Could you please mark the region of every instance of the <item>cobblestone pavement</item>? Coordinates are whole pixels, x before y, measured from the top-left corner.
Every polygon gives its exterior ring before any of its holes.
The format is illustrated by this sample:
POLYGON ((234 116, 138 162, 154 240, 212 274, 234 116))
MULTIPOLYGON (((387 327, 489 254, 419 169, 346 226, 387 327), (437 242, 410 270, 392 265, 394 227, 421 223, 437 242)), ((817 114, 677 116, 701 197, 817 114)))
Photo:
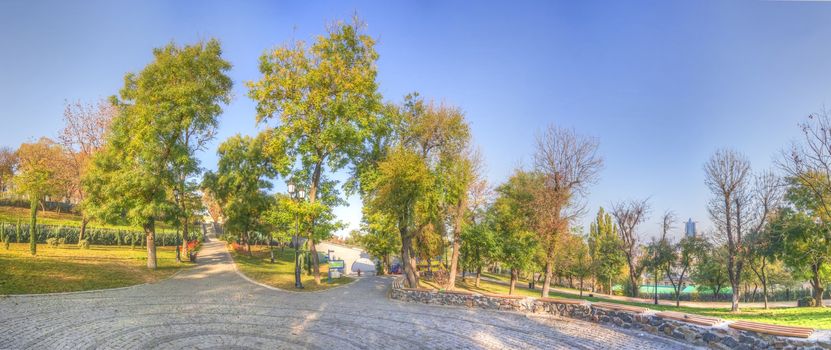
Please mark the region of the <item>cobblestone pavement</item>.
POLYGON ((230 257, 222 243, 214 241, 205 244, 200 255, 200 264, 163 282, 117 290, 44 296, 21 296, 0 298, 0 349, 227 349, 322 348, 342 350, 357 348, 410 349, 421 348, 446 349, 474 348, 567 349, 670 349, 685 348, 684 344, 649 335, 632 333, 580 321, 525 316, 519 314, 406 303, 390 300, 386 296, 391 280, 386 277, 365 277, 351 284, 324 292, 304 293, 277 291, 247 282, 235 272, 230 257))

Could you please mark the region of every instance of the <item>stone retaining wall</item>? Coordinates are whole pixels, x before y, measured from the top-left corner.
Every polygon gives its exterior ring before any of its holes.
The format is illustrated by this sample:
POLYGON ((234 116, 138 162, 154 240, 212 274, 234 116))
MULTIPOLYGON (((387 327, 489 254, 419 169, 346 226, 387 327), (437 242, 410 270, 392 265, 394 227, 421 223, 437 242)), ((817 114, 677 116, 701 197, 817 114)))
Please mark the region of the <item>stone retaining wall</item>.
POLYGON ((687 343, 717 349, 820 349, 831 350, 831 342, 825 339, 819 341, 817 334, 807 339, 774 336, 729 328, 726 323, 713 327, 706 327, 659 317, 651 311, 640 313, 607 310, 593 305, 589 302, 577 303, 568 300, 560 301, 548 297, 544 300, 528 297, 522 298, 488 295, 459 291, 454 292, 404 288, 399 278, 395 280, 390 294, 390 298, 404 301, 431 304, 459 306, 495 310, 545 314, 616 326, 622 328, 637 330, 676 339, 687 343))

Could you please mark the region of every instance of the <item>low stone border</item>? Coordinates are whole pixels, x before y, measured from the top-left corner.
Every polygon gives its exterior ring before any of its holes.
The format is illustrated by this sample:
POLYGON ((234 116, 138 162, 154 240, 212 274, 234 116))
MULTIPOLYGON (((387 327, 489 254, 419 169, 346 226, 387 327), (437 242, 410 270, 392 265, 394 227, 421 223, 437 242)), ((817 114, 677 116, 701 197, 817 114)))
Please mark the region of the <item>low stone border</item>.
POLYGON ((491 294, 485 295, 477 293, 404 288, 403 278, 399 277, 393 281, 390 293, 390 298, 407 302, 418 302, 428 304, 448 305, 514 312, 544 314, 576 319, 646 332, 678 340, 698 346, 703 346, 715 349, 822 349, 831 350, 831 340, 826 332, 816 332, 808 339, 784 337, 728 328, 729 321, 710 327, 659 317, 651 310, 642 313, 614 310, 593 306, 590 302, 570 299, 559 300, 555 298, 505 297, 491 294))

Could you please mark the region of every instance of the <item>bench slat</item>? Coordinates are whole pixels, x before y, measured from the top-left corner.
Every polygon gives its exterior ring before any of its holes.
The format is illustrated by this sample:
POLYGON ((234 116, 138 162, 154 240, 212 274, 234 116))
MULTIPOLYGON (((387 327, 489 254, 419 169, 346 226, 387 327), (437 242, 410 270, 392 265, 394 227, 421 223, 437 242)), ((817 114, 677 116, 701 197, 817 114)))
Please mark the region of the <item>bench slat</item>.
POLYGON ((645 312, 649 309, 644 307, 631 306, 627 305, 610 303, 602 302, 596 302, 591 304, 600 308, 606 309, 610 309, 620 311, 628 311, 632 312, 641 313, 645 312))
POLYGON ((537 299, 540 300, 538 301, 547 302, 564 304, 579 305, 583 305, 587 303, 585 300, 574 299, 560 298, 542 297, 537 299))
POLYGON ((501 294, 485 292, 481 292, 479 293, 485 296, 498 298, 513 299, 525 299, 525 296, 517 295, 513 295, 501 294))
POLYGON ((668 311, 666 312, 661 312, 656 314, 656 316, 669 319, 705 326, 713 326, 723 322, 721 319, 696 315, 677 312, 668 311))
POLYGON ((746 321, 737 321, 729 324, 729 327, 736 329, 780 336, 792 337, 807 338, 814 332, 814 329, 805 327, 783 326, 746 321))

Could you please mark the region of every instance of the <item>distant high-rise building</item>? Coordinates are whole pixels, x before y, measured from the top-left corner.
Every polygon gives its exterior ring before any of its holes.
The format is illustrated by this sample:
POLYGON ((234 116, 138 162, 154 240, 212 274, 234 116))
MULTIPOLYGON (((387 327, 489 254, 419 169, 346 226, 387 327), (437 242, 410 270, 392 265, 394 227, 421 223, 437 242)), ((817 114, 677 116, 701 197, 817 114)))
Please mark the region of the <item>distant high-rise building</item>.
POLYGON ((686 224, 685 225, 685 236, 688 237, 696 237, 697 235, 695 222, 690 218, 686 224))

